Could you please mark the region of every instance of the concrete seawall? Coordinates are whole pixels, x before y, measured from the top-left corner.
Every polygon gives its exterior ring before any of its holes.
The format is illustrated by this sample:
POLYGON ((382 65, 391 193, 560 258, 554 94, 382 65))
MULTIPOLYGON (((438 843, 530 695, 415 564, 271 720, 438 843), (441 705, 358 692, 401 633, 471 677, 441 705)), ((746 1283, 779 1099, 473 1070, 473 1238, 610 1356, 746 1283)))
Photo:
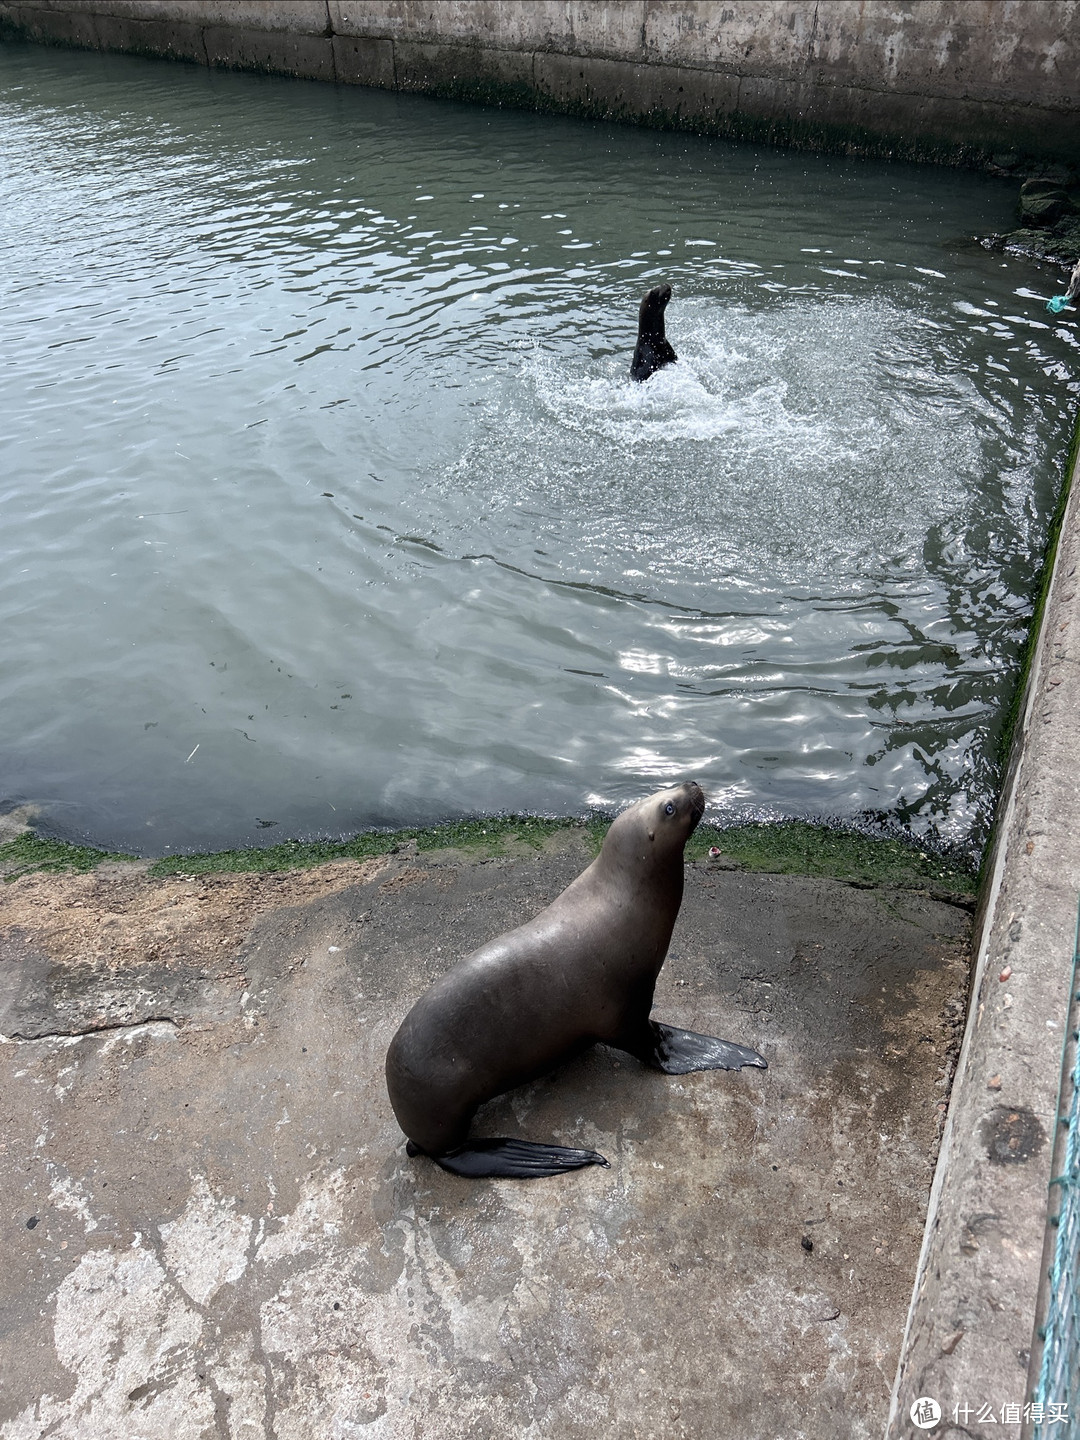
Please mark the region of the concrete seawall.
POLYGON ((1080 59, 1080 4, 1075 0, 912 0, 730 0, 723 5, 696 0, 627 0, 607 5, 566 0, 258 0, 0 0, 0 29, 26 39, 171 58, 205 64, 529 107, 846 152, 1006 167, 1027 162, 1080 163, 1080 119, 1073 82, 1080 59))

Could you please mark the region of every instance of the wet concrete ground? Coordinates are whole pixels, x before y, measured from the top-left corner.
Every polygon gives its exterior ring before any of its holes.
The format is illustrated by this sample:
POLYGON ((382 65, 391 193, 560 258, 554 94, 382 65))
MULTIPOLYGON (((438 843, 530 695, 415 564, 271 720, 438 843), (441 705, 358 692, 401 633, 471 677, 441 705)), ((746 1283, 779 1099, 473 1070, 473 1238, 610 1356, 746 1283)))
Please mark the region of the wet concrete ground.
POLYGON ((549 1180, 467 1182, 407 1156, 383 1087, 382 1056, 400 1017, 430 980, 462 953, 539 910, 587 863, 578 839, 565 838, 549 853, 492 861, 396 856, 290 875, 151 880, 135 865, 75 877, 25 876, 0 889, 0 1196, 5 1262, 0 1269, 0 1437, 154 1440, 473 1437, 735 1437, 758 1440, 881 1436, 919 1249, 943 1106, 963 1019, 969 915, 914 893, 688 867, 686 898, 656 997, 659 1017, 758 1047, 771 1069, 667 1078, 602 1048, 488 1107, 476 1129, 602 1149, 612 1164, 549 1180))

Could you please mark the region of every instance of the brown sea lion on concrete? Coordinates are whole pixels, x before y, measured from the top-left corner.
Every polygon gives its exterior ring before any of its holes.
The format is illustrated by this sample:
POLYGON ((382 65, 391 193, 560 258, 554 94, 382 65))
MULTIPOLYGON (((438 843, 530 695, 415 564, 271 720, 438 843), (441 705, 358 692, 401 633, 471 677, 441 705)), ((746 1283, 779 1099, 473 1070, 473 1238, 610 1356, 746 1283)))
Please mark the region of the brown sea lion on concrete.
POLYGON ((639 310, 639 332, 630 370, 631 379, 641 382, 645 380, 658 369, 677 360, 677 355, 665 336, 664 312, 671 297, 671 285, 665 284, 651 288, 643 298, 639 310))
POLYGON ((767 1065, 759 1053, 736 1044, 663 1025, 650 1019, 655 983, 665 957, 683 893, 683 849, 704 811, 705 797, 695 781, 650 796, 623 811, 611 825, 598 856, 540 915, 472 952, 430 987, 407 1015, 387 1051, 386 1070, 390 1100, 413 1154, 426 1153, 445 1169, 459 1175, 536 1177, 608 1161, 597 1152, 502 1138, 466 1141, 472 1118, 481 1103, 547 1072, 559 1062, 597 1042, 609 1044, 668 1074, 767 1065))

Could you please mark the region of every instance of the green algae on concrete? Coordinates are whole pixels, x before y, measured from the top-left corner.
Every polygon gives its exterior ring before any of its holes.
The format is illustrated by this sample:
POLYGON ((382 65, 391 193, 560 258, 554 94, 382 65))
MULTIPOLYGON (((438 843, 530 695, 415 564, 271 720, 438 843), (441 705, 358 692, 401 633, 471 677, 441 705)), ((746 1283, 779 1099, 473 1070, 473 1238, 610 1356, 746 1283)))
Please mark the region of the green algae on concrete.
MULTIPOLYGON (((724 863, 748 871, 833 878, 859 884, 942 891, 967 896, 975 893, 975 872, 901 840, 869 836, 854 830, 798 821, 783 821, 719 828, 706 823, 698 828, 685 850, 690 861, 707 861, 710 848, 721 849, 724 863)), ((394 852, 413 842, 418 853, 457 850, 474 857, 499 857, 525 849, 544 850, 562 836, 579 836, 590 853, 598 853, 610 821, 597 815, 587 820, 511 816, 452 822, 439 826, 362 834, 349 841, 286 842, 272 847, 170 857, 154 862, 150 875, 203 874, 215 872, 304 868, 338 859, 361 859, 394 852)))
MULTIPOLYGON (((977 884, 974 871, 905 840, 868 835, 855 830, 800 821, 752 823, 722 828, 705 823, 687 845, 687 860, 708 863, 712 847, 722 852, 714 862, 722 868, 836 879, 859 885, 924 890, 960 898, 973 896, 977 884)), ((414 846, 417 853, 457 850, 472 858, 491 858, 547 849, 564 837, 576 837, 591 854, 598 852, 609 822, 599 815, 584 820, 521 816, 502 816, 384 832, 366 832, 348 840, 288 841, 272 846, 164 857, 149 864, 150 877, 297 870, 344 859, 365 859, 414 846)), ((0 847, 0 875, 9 880, 31 871, 88 871, 101 863, 135 858, 26 834, 0 847)))
MULTIPOLYGON (((409 827, 391 832, 375 831, 362 833, 349 840, 287 841, 268 847, 252 847, 219 852, 169 856, 155 861, 149 869, 150 876, 195 875, 223 872, 273 871, 307 868, 341 859, 364 859, 396 852, 413 843, 418 851, 461 850, 476 856, 501 856, 517 848, 542 849, 555 834, 577 828, 589 834, 596 826, 573 820, 510 816, 449 823, 432 827, 409 827)), ((597 849, 606 827, 601 825, 597 849)))
POLYGON ((928 849, 924 851, 911 841, 865 834, 857 830, 799 821, 778 821, 718 829, 701 825, 687 847, 688 859, 702 859, 713 845, 740 868, 749 871, 836 879, 860 885, 926 890, 961 898, 973 896, 977 887, 977 872, 928 849))
POLYGON ((31 832, 27 832, 0 846, 0 878, 8 882, 30 872, 87 872, 106 862, 134 861, 135 857, 126 853, 104 851, 93 847, 77 845, 37 836, 31 832))

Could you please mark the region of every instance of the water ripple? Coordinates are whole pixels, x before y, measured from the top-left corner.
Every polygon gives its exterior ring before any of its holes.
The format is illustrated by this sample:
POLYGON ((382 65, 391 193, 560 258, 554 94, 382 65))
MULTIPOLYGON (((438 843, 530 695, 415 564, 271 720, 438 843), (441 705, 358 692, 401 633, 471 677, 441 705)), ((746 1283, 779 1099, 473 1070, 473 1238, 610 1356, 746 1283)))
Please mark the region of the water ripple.
POLYGON ((619 804, 658 780, 696 773, 722 814, 884 815, 927 837, 978 847, 992 807, 1003 709, 1011 692, 1068 434, 1075 325, 1045 323, 1038 272, 957 241, 962 234, 1004 228, 1012 190, 984 177, 831 160, 391 95, 13 46, 0 53, 0 258, 4 559, 0 572, 3 797, 35 801, 56 830, 145 851, 266 839, 254 817, 278 820, 274 833, 327 833, 475 811, 619 804), (638 387, 626 377, 638 298, 660 278, 675 286, 668 325, 680 362, 638 387))

